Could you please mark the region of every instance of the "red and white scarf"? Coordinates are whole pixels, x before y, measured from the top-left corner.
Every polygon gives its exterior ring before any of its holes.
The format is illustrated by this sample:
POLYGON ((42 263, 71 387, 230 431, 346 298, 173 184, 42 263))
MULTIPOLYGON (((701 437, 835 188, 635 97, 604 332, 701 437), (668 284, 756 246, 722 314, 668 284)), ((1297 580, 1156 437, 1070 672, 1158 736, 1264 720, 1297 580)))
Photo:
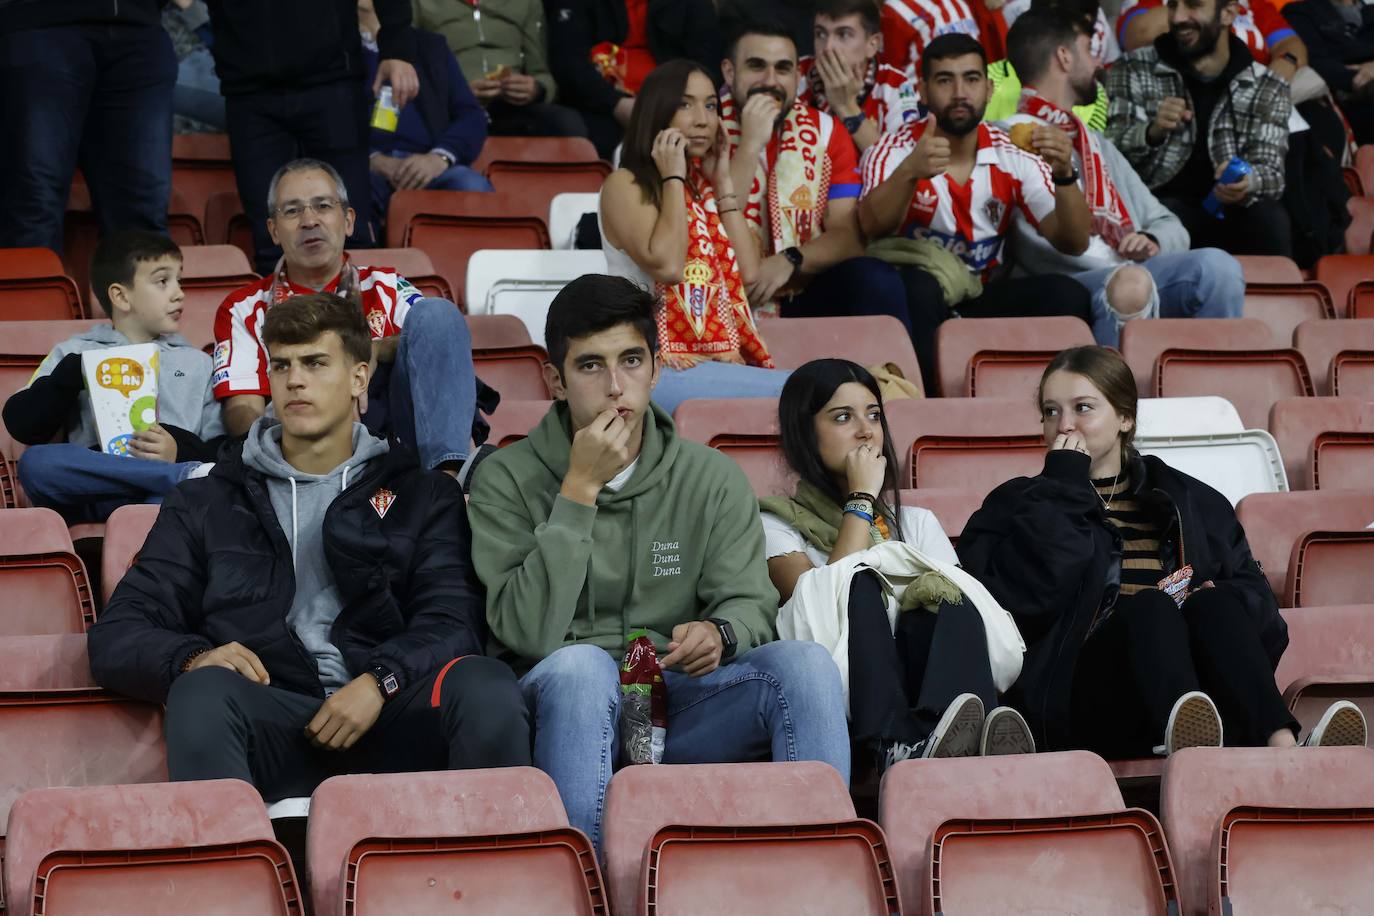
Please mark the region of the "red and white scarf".
POLYGON ((689 178, 698 191, 681 183, 688 215, 688 252, 681 283, 656 285, 660 305, 657 315, 660 349, 665 366, 682 370, 704 360, 721 360, 774 369, 774 363, 759 335, 746 296, 733 247, 721 223, 713 188, 697 160, 691 162, 689 178))
POLYGON ((1018 114, 1026 114, 1050 125, 1057 126, 1069 134, 1081 164, 1083 190, 1093 218, 1093 231, 1116 251, 1121 240, 1136 230, 1119 192, 1108 173, 1100 151, 1099 140, 1071 110, 1065 110, 1045 99, 1033 89, 1023 88, 1017 110, 1018 114))
MULTIPOLYGON (((830 181, 830 161, 824 145, 820 111, 799 101, 792 106, 778 132, 770 141, 755 171, 744 213, 756 235, 766 246, 765 254, 774 254, 790 247, 800 247, 822 231, 830 181)), ((722 88, 720 97, 722 118, 734 149, 738 148, 741 136, 739 108, 727 88, 722 88)))

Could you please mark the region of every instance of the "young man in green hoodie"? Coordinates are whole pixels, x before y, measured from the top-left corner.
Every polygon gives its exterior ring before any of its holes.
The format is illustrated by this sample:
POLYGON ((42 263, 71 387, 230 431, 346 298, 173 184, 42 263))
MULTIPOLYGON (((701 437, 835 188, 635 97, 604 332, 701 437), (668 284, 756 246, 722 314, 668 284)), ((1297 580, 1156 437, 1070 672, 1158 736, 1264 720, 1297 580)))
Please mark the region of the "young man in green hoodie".
POLYGON ((720 452, 677 438, 671 418, 649 400, 659 374, 653 296, 626 279, 588 274, 565 286, 551 305, 546 324, 547 379, 558 400, 527 439, 500 450, 481 465, 472 486, 473 563, 487 590, 487 618, 495 651, 526 672, 520 681, 535 725, 534 763, 554 778, 572 823, 599 845, 604 794, 617 758, 620 691, 618 666, 631 630, 648 630, 664 666, 669 710, 664 763, 726 762, 763 759, 828 761, 849 781, 849 748, 839 675, 826 651, 807 641, 773 641, 778 597, 767 575, 756 499, 743 472, 720 452))

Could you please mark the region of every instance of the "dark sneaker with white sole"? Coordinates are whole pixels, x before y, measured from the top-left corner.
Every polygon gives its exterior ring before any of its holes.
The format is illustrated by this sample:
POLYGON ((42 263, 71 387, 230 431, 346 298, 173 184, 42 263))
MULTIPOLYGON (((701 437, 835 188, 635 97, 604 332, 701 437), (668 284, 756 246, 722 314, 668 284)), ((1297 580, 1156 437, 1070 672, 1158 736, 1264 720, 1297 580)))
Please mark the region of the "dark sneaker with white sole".
POLYGON ((974 694, 966 693, 955 697, 926 741, 922 756, 926 758, 940 758, 976 756, 979 752, 984 723, 984 708, 981 700, 974 694))
POLYGON ((1172 708, 1165 731, 1165 743, 1154 748, 1154 753, 1169 756, 1182 748, 1191 747, 1221 747, 1223 743, 1223 728, 1219 713, 1212 699, 1200 691, 1192 691, 1180 697, 1172 708))
POLYGON ((1368 737, 1366 720, 1360 708, 1348 700, 1341 700, 1329 706, 1302 745, 1308 747, 1365 746, 1368 737))
POLYGON ((1035 753, 1035 742, 1028 724, 1018 711, 1008 706, 999 706, 988 713, 983 728, 980 748, 982 756, 991 756, 1035 753))

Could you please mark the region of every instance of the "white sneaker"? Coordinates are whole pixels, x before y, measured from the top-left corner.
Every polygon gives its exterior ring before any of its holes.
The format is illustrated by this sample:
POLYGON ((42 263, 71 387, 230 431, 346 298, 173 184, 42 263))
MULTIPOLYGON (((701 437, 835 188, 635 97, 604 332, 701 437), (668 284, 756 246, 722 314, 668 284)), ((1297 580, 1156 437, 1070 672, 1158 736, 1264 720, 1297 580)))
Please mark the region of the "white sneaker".
POLYGON ((1329 706, 1303 743, 1304 747, 1365 746, 1368 736, 1366 720, 1360 708, 1348 700, 1340 700, 1329 706))
POLYGON ((1223 743, 1223 731, 1221 719, 1214 703, 1204 692, 1192 691, 1180 697, 1172 708, 1165 731, 1165 743, 1154 748, 1155 754, 1169 756, 1180 749, 1188 747, 1221 747, 1223 743))
POLYGON ((982 756, 1021 754, 1035 754, 1035 743, 1030 728, 1020 713, 1012 707, 998 706, 987 715, 984 725, 980 747, 982 756))
POLYGON ((984 708, 981 700, 974 694, 964 693, 953 700, 927 739, 921 756, 928 758, 939 758, 977 756, 984 724, 984 708))
POLYGON ((880 774, 884 773, 896 763, 909 759, 920 758, 924 756, 924 750, 928 742, 926 739, 912 744, 908 744, 900 742, 893 742, 882 747, 883 758, 880 764, 880 774))

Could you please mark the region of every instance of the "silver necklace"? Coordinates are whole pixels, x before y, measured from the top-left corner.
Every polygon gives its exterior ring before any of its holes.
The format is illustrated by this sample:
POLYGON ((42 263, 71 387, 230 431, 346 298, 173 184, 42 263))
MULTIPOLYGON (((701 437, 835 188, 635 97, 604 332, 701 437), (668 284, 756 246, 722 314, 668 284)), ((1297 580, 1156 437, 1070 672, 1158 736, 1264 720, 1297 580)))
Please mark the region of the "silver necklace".
POLYGON ((1103 499, 1101 493, 1094 488, 1095 493, 1098 495, 1100 501, 1103 503, 1104 511, 1109 511, 1111 502, 1115 499, 1115 489, 1119 480, 1120 472, 1120 468, 1114 478, 1110 489, 1111 499, 1103 499))

